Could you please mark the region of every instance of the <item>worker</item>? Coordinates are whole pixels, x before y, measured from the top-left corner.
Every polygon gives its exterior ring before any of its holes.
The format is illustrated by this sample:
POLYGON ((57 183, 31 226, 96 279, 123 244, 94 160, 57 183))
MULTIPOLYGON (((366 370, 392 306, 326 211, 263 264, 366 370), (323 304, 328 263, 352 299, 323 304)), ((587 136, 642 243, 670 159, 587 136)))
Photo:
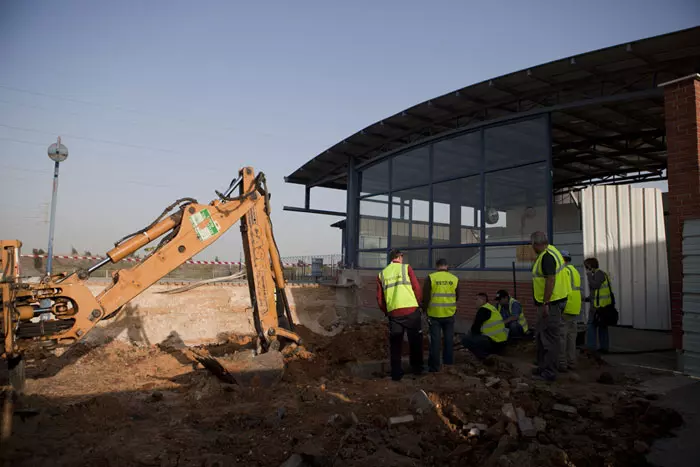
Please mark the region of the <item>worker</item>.
POLYGON ((567 302, 562 317, 560 329, 560 344, 559 365, 558 370, 563 373, 576 368, 576 342, 578 331, 577 323, 581 310, 582 303, 581 288, 581 278, 579 272, 571 263, 571 256, 569 252, 565 250, 560 250, 565 263, 565 275, 570 286, 570 291, 567 297, 567 302))
POLYGON ((442 341, 442 360, 445 365, 453 365, 453 358, 455 313, 457 308, 459 280, 456 276, 448 271, 448 262, 444 259, 438 259, 436 266, 437 271, 430 274, 428 279, 424 281, 423 294, 423 309, 427 312, 430 334, 430 341, 428 365, 429 372, 437 372, 440 368, 440 345, 442 341))
POLYGON ((404 373, 402 367, 402 351, 404 335, 408 334, 410 364, 414 374, 421 374, 423 370, 423 342, 421 314, 418 308, 422 298, 419 283, 410 265, 403 263, 403 252, 394 249, 389 252, 390 264, 382 270, 377 279, 377 301, 380 308, 388 317, 391 377, 395 381, 401 380, 404 373))
POLYGON ((524 337, 529 330, 528 324, 520 302, 509 295, 508 291, 501 289, 496 294, 497 308, 504 320, 504 324, 508 330, 508 339, 524 337))
POLYGON ((487 294, 479 292, 476 296, 476 305, 478 309, 469 334, 463 338, 462 344, 469 350, 479 359, 483 359, 492 354, 498 354, 503 350, 507 342, 507 332, 500 313, 494 306, 489 303, 487 294))
POLYGON ((554 246, 550 245, 547 236, 544 232, 536 232, 531 235, 531 243, 534 251, 538 255, 532 269, 534 301, 537 307, 536 339, 537 351, 537 367, 532 371, 535 377, 549 382, 556 380, 556 372, 558 365, 560 322, 565 308, 570 287, 564 272, 565 267, 564 260, 561 254, 554 246))
POLYGON ((608 326, 600 321, 597 315, 599 310, 612 304, 613 298, 609 277, 605 272, 599 269, 599 261, 595 258, 589 258, 584 261, 584 265, 586 272, 590 291, 590 295, 584 301, 591 303, 591 311, 588 318, 587 336, 586 337, 587 342, 586 346, 589 351, 594 352, 598 349, 600 353, 608 353, 609 349, 609 337, 608 326))

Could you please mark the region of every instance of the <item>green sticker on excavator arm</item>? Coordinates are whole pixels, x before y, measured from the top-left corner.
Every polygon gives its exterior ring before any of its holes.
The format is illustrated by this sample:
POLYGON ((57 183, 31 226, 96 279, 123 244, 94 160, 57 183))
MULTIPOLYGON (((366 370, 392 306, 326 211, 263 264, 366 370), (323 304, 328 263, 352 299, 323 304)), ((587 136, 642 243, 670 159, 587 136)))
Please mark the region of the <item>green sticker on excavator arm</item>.
POLYGON ((208 209, 204 209, 188 217, 200 241, 206 241, 218 234, 220 231, 220 226, 212 219, 208 209))

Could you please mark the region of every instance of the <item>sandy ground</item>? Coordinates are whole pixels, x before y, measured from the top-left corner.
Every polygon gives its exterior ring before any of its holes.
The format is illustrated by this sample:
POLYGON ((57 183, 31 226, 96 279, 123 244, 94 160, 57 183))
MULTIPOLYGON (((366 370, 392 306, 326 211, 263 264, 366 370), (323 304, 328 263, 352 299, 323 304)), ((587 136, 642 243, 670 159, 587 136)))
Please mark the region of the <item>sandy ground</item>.
MULTIPOLYGON (((306 466, 452 466, 483 465, 506 466, 646 466, 645 454, 652 443, 683 422, 673 409, 656 407, 655 396, 639 391, 639 383, 655 375, 641 370, 631 372, 583 358, 579 370, 550 385, 533 381, 528 374, 534 353, 531 343, 509 349, 505 356, 478 363, 466 351, 457 352, 457 363, 439 373, 416 377, 407 375, 400 383, 378 375, 370 379, 350 376, 347 363, 386 358, 386 329, 376 324, 355 327, 331 338, 301 330, 311 354, 289 359, 283 379, 273 387, 246 387, 222 383, 205 370, 195 366, 181 353, 155 346, 139 347, 116 341, 98 348, 77 347, 60 357, 31 356, 26 395, 16 402, 12 438, 2 451, 3 466, 278 466, 295 453, 302 457, 306 466), (511 402, 525 425, 510 420, 501 408, 511 402), (390 417, 413 415, 413 421, 389 427, 390 417), (422 389, 432 403, 420 402, 422 389), (527 420, 533 423, 534 431, 526 429, 527 420), (606 384, 597 382, 604 371, 606 384), (478 434, 470 424, 480 424, 478 434)), ((241 340, 209 349, 213 355, 225 355, 249 343, 241 340)))

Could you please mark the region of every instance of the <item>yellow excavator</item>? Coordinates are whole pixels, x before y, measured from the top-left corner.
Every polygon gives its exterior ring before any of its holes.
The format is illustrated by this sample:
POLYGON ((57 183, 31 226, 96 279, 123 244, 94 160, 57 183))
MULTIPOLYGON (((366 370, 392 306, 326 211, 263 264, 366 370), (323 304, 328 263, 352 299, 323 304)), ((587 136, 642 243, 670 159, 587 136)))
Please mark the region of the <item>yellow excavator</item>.
POLYGON ((0 295, 2 310, 0 336, 2 340, 2 358, 7 361, 12 387, 19 392, 23 390, 25 375, 24 349, 38 341, 47 341, 58 346, 69 346, 81 340, 101 321, 116 317, 122 307, 170 272, 209 246, 239 220, 244 249, 246 272, 260 351, 278 350, 289 342, 300 344, 300 338, 294 331, 294 324, 286 292, 282 266, 270 219, 270 198, 264 174, 255 174, 252 167, 243 167, 224 193, 216 192, 217 198, 205 205, 192 198, 179 199, 168 207, 150 225, 119 240, 103 260, 87 269, 44 277, 39 283, 24 283, 21 279, 19 263, 21 244, 18 240, 0 241, 0 295), (113 273, 112 283, 95 297, 85 285, 92 273, 109 263, 116 263, 157 239, 161 240, 144 260, 133 267, 121 269, 113 273))

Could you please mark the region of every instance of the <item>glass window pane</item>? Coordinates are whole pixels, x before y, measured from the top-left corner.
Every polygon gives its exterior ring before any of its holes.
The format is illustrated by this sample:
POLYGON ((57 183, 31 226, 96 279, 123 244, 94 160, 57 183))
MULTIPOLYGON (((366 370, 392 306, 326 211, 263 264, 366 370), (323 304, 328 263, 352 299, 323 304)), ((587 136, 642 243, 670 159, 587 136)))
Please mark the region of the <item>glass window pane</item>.
POLYGON ((389 191, 389 162, 387 159, 386 161, 376 164, 364 169, 360 173, 360 194, 362 195, 380 193, 384 193, 389 191))
POLYGON ((544 116, 534 119, 486 129, 485 134, 485 170, 492 170, 520 165, 538 161, 546 161, 550 150, 547 127, 547 118, 544 116))
POLYGON ((533 165, 486 174, 486 207, 485 211, 486 223, 486 242, 506 242, 529 241, 530 235, 535 231, 547 231, 547 202, 548 198, 547 163, 533 165))
POLYGON ((433 245, 454 245, 480 242, 481 236, 480 228, 481 222, 481 189, 480 176, 475 176, 446 182, 433 184, 433 234, 432 241, 433 245))
POLYGON ((388 264, 387 259, 387 254, 382 252, 359 252, 358 257, 358 264, 360 268, 376 268, 383 269, 388 264))
POLYGON ((519 246, 503 246, 485 247, 485 268, 506 268, 511 269, 513 266, 513 262, 515 262, 516 269, 531 269, 536 258, 534 251, 530 245, 523 245, 519 246))
POLYGON ((394 158, 392 168, 392 191, 412 186, 426 184, 430 182, 429 146, 424 146, 399 155, 394 158))
POLYGON ((429 263, 428 249, 423 250, 403 250, 403 262, 410 265, 414 269, 427 269, 431 267, 429 263))
POLYGON ((388 196, 384 195, 379 195, 360 200, 359 239, 359 249, 387 248, 388 226, 388 196))
POLYGON ((392 193, 392 219, 391 248, 428 245, 429 229, 429 186, 400 191, 392 193))
POLYGON ((441 180, 447 178, 453 178, 457 176, 472 175, 481 172, 481 132, 477 131, 449 139, 440 141, 433 145, 433 180, 441 180))
POLYGON ((438 259, 443 259, 447 260, 448 264, 451 269, 471 269, 480 268, 480 251, 481 247, 477 246, 472 247, 456 248, 433 248, 433 263, 436 263, 438 259))

